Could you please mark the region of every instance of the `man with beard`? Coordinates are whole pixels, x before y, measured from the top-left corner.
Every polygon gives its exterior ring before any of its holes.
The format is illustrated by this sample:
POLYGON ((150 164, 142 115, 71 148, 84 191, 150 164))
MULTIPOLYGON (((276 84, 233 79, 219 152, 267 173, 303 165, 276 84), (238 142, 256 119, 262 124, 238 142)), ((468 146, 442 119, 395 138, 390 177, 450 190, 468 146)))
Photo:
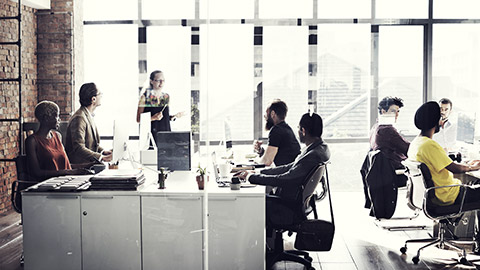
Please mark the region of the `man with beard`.
MULTIPOLYGON (((323 122, 321 117, 315 113, 312 114, 306 113, 301 118, 298 132, 300 139, 306 146, 294 161, 288 164, 272 168, 262 170, 259 174, 246 171, 239 172, 238 177, 248 180, 251 184, 266 185, 276 187, 274 194, 275 195, 287 200, 293 200, 298 192, 307 175, 318 165, 329 160, 330 156, 329 148, 324 142, 321 137, 323 132, 323 122)), ((280 224, 290 224, 296 215, 287 207, 275 200, 270 200, 267 196, 266 207, 266 213, 267 229, 271 223, 280 224)))
POLYGON ((449 117, 451 113, 453 104, 451 100, 447 98, 442 98, 439 103, 441 110, 441 119, 439 125, 440 125, 440 129, 438 133, 434 134, 433 138, 437 143, 443 147, 446 152, 452 151, 455 147, 457 131, 457 126, 449 117))
MULTIPOLYGON (((431 101, 422 105, 417 111, 414 119, 416 127, 421 130, 420 134, 411 142, 408 152, 409 159, 423 163, 427 166, 431 174, 435 186, 445 186, 461 184, 461 181, 453 178, 453 173, 462 173, 480 169, 480 160, 473 160, 465 164, 460 164, 452 161, 444 150, 437 142, 432 139, 433 135, 439 130, 439 122, 441 117, 440 106, 435 102, 431 101)), ((435 196, 438 200, 438 204, 444 205, 461 204, 463 196, 459 196, 460 190, 459 186, 452 186, 443 188, 435 189, 435 196)), ((480 185, 466 186, 464 203, 480 202, 480 185)), ((474 250, 476 254, 480 253, 480 234, 478 225, 479 217, 479 212, 477 211, 475 223, 475 232, 474 239, 476 239, 476 244, 474 250)))
POLYGON ((290 126, 284 121, 288 110, 286 103, 280 100, 274 100, 267 109, 265 116, 266 123, 265 127, 268 132, 269 130, 268 145, 266 150, 261 146, 262 142, 260 141, 255 141, 254 145, 254 149, 262 159, 261 159, 260 163, 270 166, 273 163, 278 166, 290 163, 297 157, 300 152, 300 146, 290 126))

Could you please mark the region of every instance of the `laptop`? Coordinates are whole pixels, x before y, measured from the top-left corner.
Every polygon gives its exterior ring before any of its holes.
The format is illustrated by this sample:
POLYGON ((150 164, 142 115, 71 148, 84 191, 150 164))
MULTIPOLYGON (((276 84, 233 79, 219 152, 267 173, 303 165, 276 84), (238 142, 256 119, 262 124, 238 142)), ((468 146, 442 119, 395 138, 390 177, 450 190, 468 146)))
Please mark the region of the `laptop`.
MULTIPOLYGON (((231 182, 231 179, 235 173, 230 173, 229 176, 231 177, 221 178, 220 173, 216 159, 216 155, 215 151, 213 152, 212 153, 212 159, 214 175, 217 183, 219 187, 229 187, 231 182)), ((246 183, 245 180, 241 180, 241 186, 242 188, 249 187, 255 187, 256 185, 254 184, 246 183)))

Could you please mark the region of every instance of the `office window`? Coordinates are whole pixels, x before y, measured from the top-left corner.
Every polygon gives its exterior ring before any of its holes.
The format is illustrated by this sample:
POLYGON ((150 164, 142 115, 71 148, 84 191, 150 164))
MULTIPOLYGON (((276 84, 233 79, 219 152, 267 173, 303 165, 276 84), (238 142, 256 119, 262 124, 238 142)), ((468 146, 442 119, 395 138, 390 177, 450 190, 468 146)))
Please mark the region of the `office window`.
POLYGON ((376 0, 376 18, 428 18, 428 0, 376 0))
POLYGON ((313 18, 313 0, 259 0, 259 17, 263 19, 282 18, 313 18))
MULTIPOLYGON (((262 113, 264 113, 266 108, 274 98, 278 98, 286 102, 289 109, 287 115, 286 122, 295 130, 302 115, 308 111, 308 27, 290 26, 267 26, 263 28, 263 108, 262 113)), ((264 130, 264 138, 269 134, 264 130)))
POLYGON ((152 20, 155 19, 160 19, 164 20, 171 19, 195 19, 195 0, 177 0, 173 1, 167 0, 142 0, 142 19, 152 20))
POLYGON ((450 18, 454 19, 463 18, 472 19, 476 19, 480 18, 480 3, 478 0, 435 0, 434 4, 433 17, 436 18, 443 18, 447 19, 450 18))
POLYGON ((371 18, 371 0, 318 0, 318 18, 322 19, 323 18, 371 18))
POLYGON ((318 112, 324 120, 324 137, 364 137, 368 135, 369 127, 369 117, 368 110, 370 87, 370 25, 318 25, 318 43, 317 53, 318 59, 317 86, 318 92, 317 96, 318 112))
POLYGON ((138 0, 122 0, 120 4, 119 1, 115 0, 83 0, 83 20, 87 21, 98 20, 134 20, 138 18, 138 0))
POLYGON ((185 112, 184 116, 170 123, 173 131, 186 131, 190 130, 190 102, 191 93, 190 70, 191 48, 190 43, 191 35, 191 31, 189 27, 175 26, 149 26, 147 29, 147 77, 143 83, 145 85, 149 85, 149 76, 152 71, 157 70, 163 71, 165 76, 165 82, 164 91, 170 95, 170 114, 175 114, 179 112, 185 112))
MULTIPOLYGON (((433 76, 433 90, 432 96, 435 101, 445 97, 451 99, 453 104, 453 108, 452 112, 461 112, 476 113, 476 118, 480 118, 480 110, 478 105, 480 84, 480 53, 478 49, 480 42, 480 25, 434 25, 433 32, 433 66, 432 70, 433 76)), ((477 123, 477 134, 480 129, 477 123)))
POLYGON ((76 99, 78 104, 78 92, 82 84, 86 82, 94 82, 102 94, 102 105, 95 110, 95 121, 100 134, 104 136, 113 135, 113 120, 118 119, 128 123, 131 136, 138 133, 138 127, 136 121, 136 111, 138 103, 138 25, 86 25, 84 28, 84 82, 77 82, 76 99))
POLYGON ((254 0, 240 0, 242 1, 234 0, 211 0, 207 1, 200 1, 200 18, 203 19, 209 18, 210 19, 250 19, 254 18, 254 0))
POLYGON ((414 125, 412 120, 417 109, 422 104, 423 74, 423 27, 419 26, 386 26, 380 28, 379 37, 379 78, 378 95, 379 101, 386 96, 396 96, 402 98, 405 106, 402 108, 397 123, 397 129, 404 134, 414 135, 418 134, 418 130, 414 125), (399 42, 399 40, 408 40, 408 42, 399 42))
POLYGON ((200 25, 200 100, 199 104, 200 110, 200 140, 225 140, 225 124, 230 124, 231 136, 233 140, 251 140, 253 136, 253 94, 255 87, 253 80, 253 25, 200 25))

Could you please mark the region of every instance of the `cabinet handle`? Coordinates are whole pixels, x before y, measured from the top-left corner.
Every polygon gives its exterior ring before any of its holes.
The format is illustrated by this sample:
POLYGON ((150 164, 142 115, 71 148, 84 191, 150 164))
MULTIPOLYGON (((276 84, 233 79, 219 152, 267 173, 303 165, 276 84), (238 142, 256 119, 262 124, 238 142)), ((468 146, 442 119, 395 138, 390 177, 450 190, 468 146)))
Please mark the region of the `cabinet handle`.
POLYGON ((111 196, 82 196, 82 199, 112 199, 115 197, 111 196))
POLYGON ((78 196, 73 196, 62 195, 58 196, 46 196, 47 199, 78 199, 78 196))
POLYGON ((238 199, 235 197, 230 197, 218 198, 214 198, 210 197, 209 200, 218 201, 235 201, 238 199))
POLYGON ((167 197, 168 200, 174 200, 189 201, 193 201, 200 200, 200 197, 167 197))

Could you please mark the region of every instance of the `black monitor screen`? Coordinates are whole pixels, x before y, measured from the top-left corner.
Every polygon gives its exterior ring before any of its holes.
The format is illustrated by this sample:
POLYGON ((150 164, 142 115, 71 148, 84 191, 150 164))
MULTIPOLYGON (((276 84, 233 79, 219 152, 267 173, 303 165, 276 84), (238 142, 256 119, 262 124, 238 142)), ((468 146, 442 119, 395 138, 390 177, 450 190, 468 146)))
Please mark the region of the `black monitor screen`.
POLYGON ((157 167, 160 168, 160 167, 167 168, 171 171, 178 170, 190 170, 191 168, 190 146, 191 138, 190 132, 157 132, 156 137, 156 141, 158 152, 157 167))

